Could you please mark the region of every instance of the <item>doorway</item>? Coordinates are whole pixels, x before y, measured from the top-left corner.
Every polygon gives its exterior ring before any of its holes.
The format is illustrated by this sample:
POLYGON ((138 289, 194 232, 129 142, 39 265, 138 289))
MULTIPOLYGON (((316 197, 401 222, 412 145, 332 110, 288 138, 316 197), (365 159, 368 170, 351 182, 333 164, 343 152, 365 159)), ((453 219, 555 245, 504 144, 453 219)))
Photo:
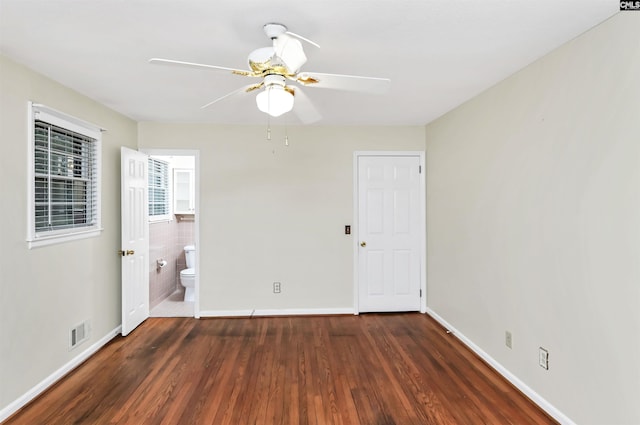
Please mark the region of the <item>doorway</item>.
POLYGON ((149 224, 149 305, 151 317, 199 317, 198 297, 199 291, 198 266, 197 262, 199 241, 198 189, 199 185, 198 176, 199 160, 197 151, 181 150, 147 149, 142 151, 150 156, 150 164, 156 165, 157 170, 150 169, 149 174, 151 179, 149 189, 150 213, 154 207, 153 203, 168 205, 168 214, 163 214, 162 206, 157 216, 150 215, 149 224), (194 295, 185 297, 186 288, 183 283, 188 280, 180 277, 182 273, 187 273, 189 268, 194 269, 191 280, 195 286, 190 291, 194 295), (186 259, 191 255, 188 247, 195 248, 195 265, 186 259), (159 189, 154 193, 153 184, 166 184, 167 190, 159 189), (158 175, 154 178, 155 173, 159 170, 158 175))
POLYGON ((426 242, 425 219, 426 203, 424 161, 424 152, 355 152, 354 157, 354 220, 356 231, 354 242, 354 296, 355 312, 426 311, 426 242))

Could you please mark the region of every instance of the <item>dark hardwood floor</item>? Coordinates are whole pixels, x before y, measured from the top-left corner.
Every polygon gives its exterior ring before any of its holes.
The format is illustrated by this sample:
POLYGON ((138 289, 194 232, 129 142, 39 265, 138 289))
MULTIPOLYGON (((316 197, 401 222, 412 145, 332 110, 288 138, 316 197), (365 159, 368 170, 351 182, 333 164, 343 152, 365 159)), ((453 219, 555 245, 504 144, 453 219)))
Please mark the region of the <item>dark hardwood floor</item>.
POLYGON ((87 361, 8 420, 5 424, 213 424, 217 425, 276 424, 410 425, 418 424, 551 424, 555 422, 427 315, 410 314, 366 314, 358 316, 283 317, 197 319, 183 318, 150 318, 126 338, 117 337, 87 361))

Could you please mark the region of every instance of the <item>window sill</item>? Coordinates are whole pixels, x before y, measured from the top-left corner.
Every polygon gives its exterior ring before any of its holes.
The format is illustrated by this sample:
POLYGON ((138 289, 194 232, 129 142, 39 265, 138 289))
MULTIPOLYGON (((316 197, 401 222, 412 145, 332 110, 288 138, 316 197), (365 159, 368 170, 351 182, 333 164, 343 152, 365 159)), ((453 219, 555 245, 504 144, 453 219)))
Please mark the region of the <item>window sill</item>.
POLYGON ((32 249, 71 241, 85 239, 100 236, 103 230, 104 229, 101 228, 78 232, 75 232, 71 234, 59 235, 54 235, 37 237, 32 240, 27 240, 28 245, 28 249, 32 249))
POLYGON ((149 218, 149 224, 168 223, 174 221, 172 220, 174 219, 166 217, 168 218, 161 218, 153 219, 149 218))

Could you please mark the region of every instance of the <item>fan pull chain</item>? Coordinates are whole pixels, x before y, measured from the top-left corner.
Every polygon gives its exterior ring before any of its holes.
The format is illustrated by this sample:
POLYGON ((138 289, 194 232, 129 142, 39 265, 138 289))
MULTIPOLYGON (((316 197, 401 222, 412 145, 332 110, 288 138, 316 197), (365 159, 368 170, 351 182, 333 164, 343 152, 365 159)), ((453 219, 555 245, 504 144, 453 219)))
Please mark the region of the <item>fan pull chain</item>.
MULTIPOLYGON (((271 121, 269 116, 268 115, 267 122, 267 141, 271 142, 271 121)), ((272 154, 275 155, 276 153, 276 149, 274 148, 272 148, 272 154)))
POLYGON ((271 134, 270 117, 271 116, 267 115, 267 141, 271 141, 271 134))
POLYGON ((284 144, 287 148, 289 146, 288 131, 288 126, 285 126, 285 135, 284 144))

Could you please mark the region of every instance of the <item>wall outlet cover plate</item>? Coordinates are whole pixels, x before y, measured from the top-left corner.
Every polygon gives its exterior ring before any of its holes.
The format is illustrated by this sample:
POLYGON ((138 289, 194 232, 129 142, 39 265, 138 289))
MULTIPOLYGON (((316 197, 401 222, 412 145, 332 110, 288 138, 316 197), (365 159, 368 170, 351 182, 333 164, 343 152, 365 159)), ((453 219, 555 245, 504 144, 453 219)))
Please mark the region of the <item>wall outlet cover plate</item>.
POLYGON ((549 368, 548 358, 549 354, 547 350, 541 347, 539 349, 539 365, 546 370, 550 369, 549 368))

